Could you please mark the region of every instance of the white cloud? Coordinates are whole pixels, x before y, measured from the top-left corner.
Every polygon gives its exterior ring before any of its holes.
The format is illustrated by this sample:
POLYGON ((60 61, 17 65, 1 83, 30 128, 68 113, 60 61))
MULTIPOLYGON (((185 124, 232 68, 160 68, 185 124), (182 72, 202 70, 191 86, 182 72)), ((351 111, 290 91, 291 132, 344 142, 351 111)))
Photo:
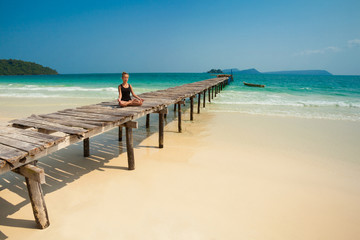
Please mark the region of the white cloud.
POLYGON ((351 47, 356 47, 360 46, 360 39, 352 39, 354 40, 349 40, 348 43, 348 47, 353 48, 351 47))
POLYGON ((341 51, 341 48, 336 47, 332 46, 328 47, 322 49, 308 50, 306 50, 299 53, 296 53, 295 56, 301 56, 317 54, 324 54, 328 52, 337 52, 341 51))

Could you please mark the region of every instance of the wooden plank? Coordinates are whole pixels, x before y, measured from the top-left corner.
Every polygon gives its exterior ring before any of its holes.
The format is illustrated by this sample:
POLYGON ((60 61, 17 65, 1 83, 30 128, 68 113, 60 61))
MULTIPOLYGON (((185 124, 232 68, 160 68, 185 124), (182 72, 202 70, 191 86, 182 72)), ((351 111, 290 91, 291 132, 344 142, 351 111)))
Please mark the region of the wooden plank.
POLYGON ((9 133, 5 135, 3 134, 1 134, 0 137, 7 138, 20 141, 27 142, 27 143, 31 143, 43 146, 46 148, 47 148, 55 144, 55 142, 51 140, 46 140, 35 138, 28 136, 16 133, 9 133))
POLYGON ((64 140, 64 137, 55 136, 38 132, 30 129, 22 129, 11 127, 7 127, 5 128, 0 128, 0 135, 6 135, 11 133, 15 133, 20 134, 24 136, 28 136, 34 138, 44 141, 49 141, 49 142, 53 141, 55 144, 60 142, 64 140))
POLYGON ((45 149, 45 148, 43 145, 32 143, 25 142, 20 140, 8 138, 6 137, 0 136, 0 144, 10 147, 15 148, 19 150, 28 152, 30 155, 34 155, 39 152, 45 149))
POLYGON ((40 129, 50 130, 55 131, 66 133, 83 136, 84 134, 87 130, 80 128, 72 127, 68 127, 60 124, 54 123, 38 120, 26 118, 27 119, 17 119, 10 121, 12 123, 16 125, 24 126, 33 127, 40 129))
POLYGON ((111 116, 116 114, 108 115, 105 114, 109 113, 114 113, 112 112, 106 111, 108 112, 103 111, 99 111, 88 109, 70 109, 72 110, 68 110, 58 111, 59 115, 60 114, 71 116, 80 117, 84 117, 87 119, 94 121, 103 121, 110 122, 117 121, 122 118, 120 117, 126 116, 126 114, 118 114, 118 116, 111 116))
POLYGON ((14 164, 28 155, 28 152, 19 150, 15 148, 10 147, 2 144, 0 144, 0 159, 4 160, 12 165, 14 164))
POLYGON ((138 128, 138 122, 134 121, 129 121, 121 125, 127 128, 138 128))
POLYGON ((8 163, 4 160, 0 159, 0 169, 6 167, 4 166, 8 163))
POLYGON ((52 114, 38 115, 43 118, 48 118, 57 120, 61 121, 62 120, 67 120, 79 122, 92 125, 99 126, 103 126, 104 124, 105 123, 94 121, 88 120, 88 119, 84 117, 80 118, 78 117, 70 116, 54 113, 52 114))
POLYGON ((25 165, 20 167, 13 170, 13 172, 17 173, 23 176, 39 183, 42 184, 46 183, 44 169, 38 167, 31 164, 27 164, 25 165))
POLYGON ((29 118, 35 119, 52 122, 54 123, 58 123, 66 126, 73 127, 78 127, 86 129, 92 129, 98 127, 97 125, 93 125, 86 123, 81 122, 73 120, 65 119, 59 119, 49 118, 45 118, 38 116, 32 116, 29 118))

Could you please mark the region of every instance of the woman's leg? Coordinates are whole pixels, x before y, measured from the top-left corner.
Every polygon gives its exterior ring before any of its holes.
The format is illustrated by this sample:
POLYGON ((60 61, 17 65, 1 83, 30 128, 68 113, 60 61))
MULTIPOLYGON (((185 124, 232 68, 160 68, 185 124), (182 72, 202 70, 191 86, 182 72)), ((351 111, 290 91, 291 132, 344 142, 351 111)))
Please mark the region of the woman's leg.
POLYGON ((131 106, 141 106, 142 105, 142 101, 141 101, 137 99, 133 99, 133 100, 129 102, 132 102, 128 105, 131 106))
POLYGON ((131 104, 132 101, 118 101, 120 106, 123 107, 125 107, 131 104))

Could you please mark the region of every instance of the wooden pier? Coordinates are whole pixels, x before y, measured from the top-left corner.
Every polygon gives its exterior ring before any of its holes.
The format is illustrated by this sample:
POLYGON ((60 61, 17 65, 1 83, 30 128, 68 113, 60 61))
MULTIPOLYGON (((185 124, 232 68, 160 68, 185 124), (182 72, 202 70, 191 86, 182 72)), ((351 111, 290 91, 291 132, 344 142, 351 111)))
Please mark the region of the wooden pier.
POLYGON ((175 87, 141 94, 139 96, 145 100, 142 106, 136 106, 120 108, 117 101, 105 102, 80 107, 73 109, 67 109, 49 114, 35 115, 26 118, 9 121, 9 126, 0 127, 0 174, 12 171, 25 177, 26 183, 36 222, 39 228, 44 229, 50 225, 49 219, 41 186, 45 181, 45 175, 44 170, 36 166, 38 159, 77 142, 83 141, 84 157, 90 156, 90 138, 117 127, 119 128, 119 136, 118 141, 122 141, 122 132, 125 127, 128 164, 128 170, 135 170, 132 128, 138 128, 138 124, 135 120, 146 115, 146 128, 150 126, 150 114, 159 114, 159 149, 164 147, 164 118, 168 112, 168 107, 174 104, 174 111, 178 110, 178 132, 182 131, 181 118, 181 105, 185 104, 185 99, 190 98, 190 120, 194 120, 194 98, 198 98, 197 110, 200 114, 201 100, 203 96, 203 107, 206 107, 206 93, 209 102, 229 83, 229 77, 218 77, 175 87))

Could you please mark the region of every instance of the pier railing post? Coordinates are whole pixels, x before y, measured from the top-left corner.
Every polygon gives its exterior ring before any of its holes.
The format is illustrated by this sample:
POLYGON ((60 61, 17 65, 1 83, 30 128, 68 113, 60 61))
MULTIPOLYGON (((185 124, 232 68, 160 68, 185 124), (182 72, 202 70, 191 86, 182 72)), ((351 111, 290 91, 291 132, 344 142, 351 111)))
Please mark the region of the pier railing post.
POLYGON ((84 157, 89 157, 90 155, 90 145, 89 138, 85 138, 83 141, 83 147, 84 153, 84 157))
POLYGON ((201 99, 201 93, 198 93, 198 104, 197 113, 199 114, 200 113, 201 99))
POLYGON ((130 121, 125 123, 126 131, 126 143, 127 147, 128 165, 128 170, 134 170, 135 168, 135 163, 133 145, 133 136, 132 129, 134 128, 138 128, 138 122, 137 122, 130 121))

